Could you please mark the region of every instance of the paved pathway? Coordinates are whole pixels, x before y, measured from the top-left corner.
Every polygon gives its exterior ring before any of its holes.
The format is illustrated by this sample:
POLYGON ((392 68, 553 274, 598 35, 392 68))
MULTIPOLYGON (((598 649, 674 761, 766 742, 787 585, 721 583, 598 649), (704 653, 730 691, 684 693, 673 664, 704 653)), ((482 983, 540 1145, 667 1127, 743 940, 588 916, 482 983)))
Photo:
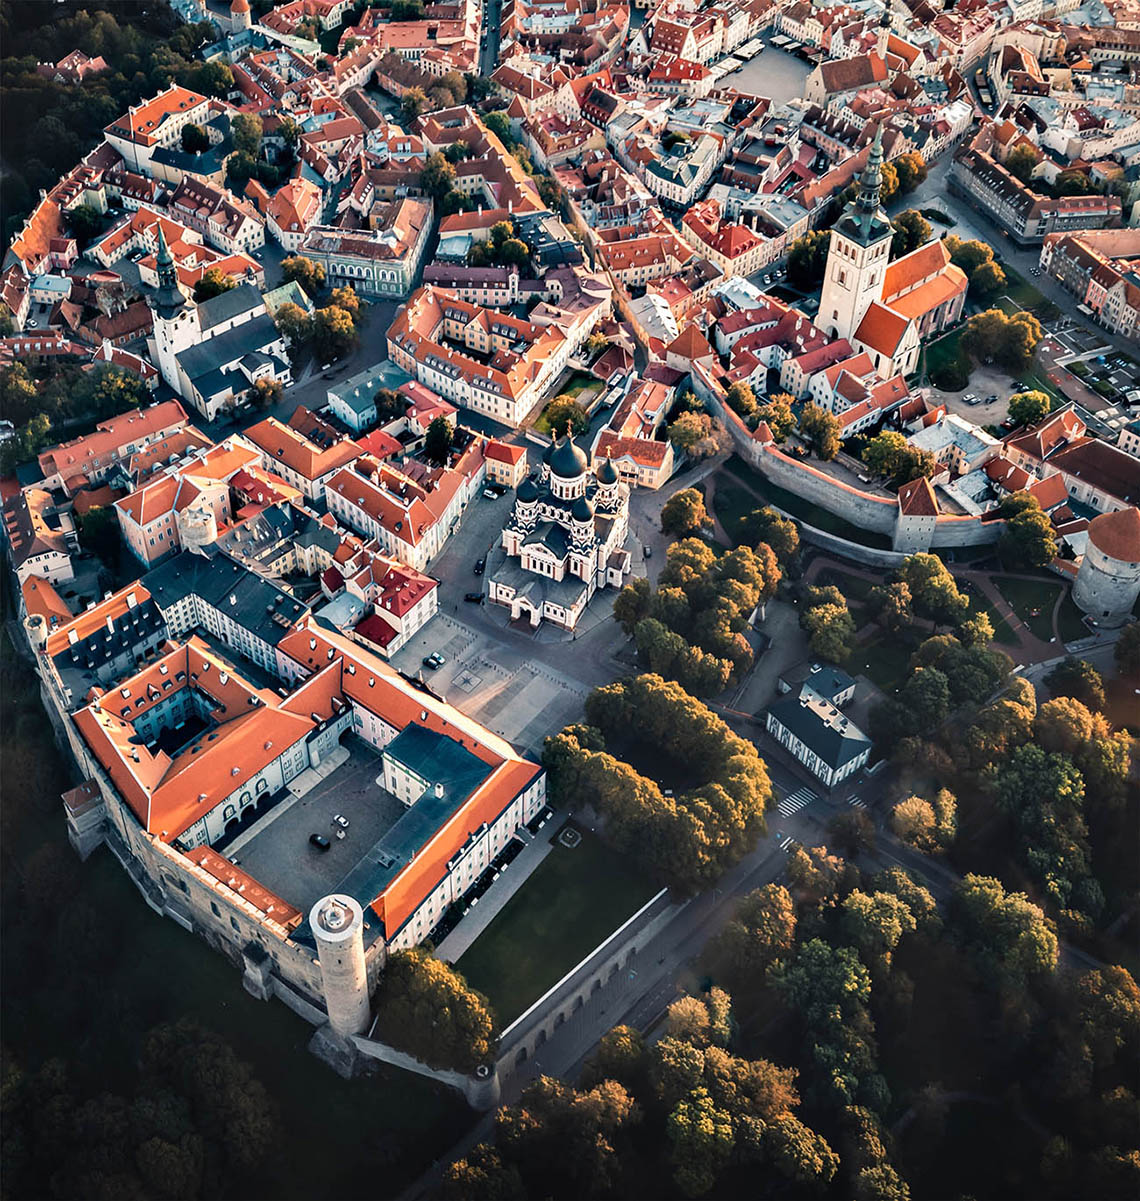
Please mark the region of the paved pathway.
MULTIPOLYGON (((1064 648, 1058 632, 1058 616, 1065 594, 1064 589, 1053 606, 1052 620, 1057 642, 1050 643, 1036 636, 1005 599, 991 577, 992 573, 951 565, 950 570, 957 579, 967 581, 981 592, 993 606, 998 615, 1006 620, 1018 641, 1016 658, 1022 663, 1034 663, 1057 658, 1064 648)), ((846 560, 826 555, 817 555, 804 573, 804 582, 811 583, 827 569, 881 583, 885 573, 865 568, 846 560)), ((1000 572, 1002 576, 1045 583, 1035 576, 1013 572, 1000 572)), ((993 643, 994 649, 1006 649, 999 643, 993 643)))
POLYGON ((510 864, 480 900, 477 908, 467 914, 455 929, 445 937, 436 950, 437 957, 448 963, 455 964, 520 888, 553 848, 551 837, 560 824, 551 818, 539 833, 510 864))

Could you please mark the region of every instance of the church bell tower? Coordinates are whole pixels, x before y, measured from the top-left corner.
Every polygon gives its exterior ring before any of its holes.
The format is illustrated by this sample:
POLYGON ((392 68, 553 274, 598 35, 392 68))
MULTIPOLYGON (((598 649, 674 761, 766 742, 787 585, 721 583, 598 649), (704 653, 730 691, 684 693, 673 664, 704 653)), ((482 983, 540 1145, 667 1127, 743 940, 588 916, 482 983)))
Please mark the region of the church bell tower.
POLYGON ((835 337, 851 338, 870 305, 880 300, 894 231, 880 201, 882 178, 882 124, 876 131, 868 160, 860 177, 857 195, 833 226, 817 322, 818 326, 835 337))

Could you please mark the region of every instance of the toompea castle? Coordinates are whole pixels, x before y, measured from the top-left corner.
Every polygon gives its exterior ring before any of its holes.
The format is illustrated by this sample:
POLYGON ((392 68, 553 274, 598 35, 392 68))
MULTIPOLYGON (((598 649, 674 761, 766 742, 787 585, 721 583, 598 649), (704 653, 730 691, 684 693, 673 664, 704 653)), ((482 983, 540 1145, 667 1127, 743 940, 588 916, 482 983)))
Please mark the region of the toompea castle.
POLYGON ((489 599, 510 608, 512 620, 527 619, 535 628, 545 619, 567 629, 575 628, 594 592, 607 586, 620 589, 631 568, 631 555, 627 548, 629 492, 609 460, 602 460, 594 471, 589 468, 587 456, 567 435, 554 442, 544 459, 537 482, 530 477, 519 485, 512 512, 502 533, 500 560, 489 565, 489 599))

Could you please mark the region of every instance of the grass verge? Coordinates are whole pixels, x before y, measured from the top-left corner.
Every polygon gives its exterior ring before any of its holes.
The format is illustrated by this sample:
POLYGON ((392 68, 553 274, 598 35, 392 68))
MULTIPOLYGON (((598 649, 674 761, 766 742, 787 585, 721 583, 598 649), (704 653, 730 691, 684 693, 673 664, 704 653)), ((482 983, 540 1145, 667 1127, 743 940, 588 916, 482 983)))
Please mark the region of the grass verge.
POLYGON ((656 888, 631 862, 585 830, 580 844, 571 850, 556 841, 551 852, 456 964, 471 986, 489 998, 504 1029, 654 895, 656 888))

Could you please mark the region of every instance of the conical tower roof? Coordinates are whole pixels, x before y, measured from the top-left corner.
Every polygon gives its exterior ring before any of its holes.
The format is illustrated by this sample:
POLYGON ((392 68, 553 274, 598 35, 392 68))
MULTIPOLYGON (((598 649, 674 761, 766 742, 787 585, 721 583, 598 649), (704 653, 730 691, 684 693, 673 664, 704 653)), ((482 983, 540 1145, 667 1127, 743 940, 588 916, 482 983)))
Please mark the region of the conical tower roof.
POLYGON ((178 277, 177 270, 166 240, 161 219, 159 223, 156 265, 159 285, 151 299, 152 306, 157 314, 168 319, 172 317, 185 306, 187 299, 178 277))
POLYGON ((860 175, 856 199, 848 204, 835 228, 846 238, 867 245, 893 235, 893 229, 888 216, 881 206, 882 170, 883 165, 882 126, 881 121, 877 128, 867 161, 860 175))

